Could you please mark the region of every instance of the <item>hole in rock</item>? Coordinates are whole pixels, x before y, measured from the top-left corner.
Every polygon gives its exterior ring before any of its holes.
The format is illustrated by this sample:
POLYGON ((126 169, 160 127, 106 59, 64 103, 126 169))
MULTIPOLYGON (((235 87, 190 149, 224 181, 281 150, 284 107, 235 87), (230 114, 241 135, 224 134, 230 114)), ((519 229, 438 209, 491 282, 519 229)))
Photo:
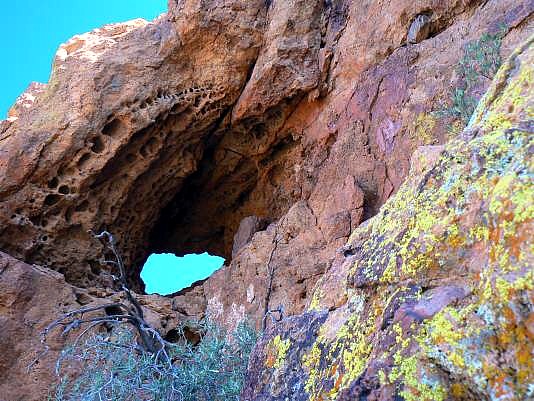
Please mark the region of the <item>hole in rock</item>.
POLYGON ((145 293, 152 294, 168 295, 179 291, 190 286, 195 282, 206 279, 217 270, 223 266, 225 259, 218 256, 213 256, 205 252, 201 254, 190 254, 180 257, 170 253, 154 254, 150 255, 144 265, 141 272, 141 278, 145 285, 145 293))
POLYGON ((70 190, 70 189, 67 185, 63 185, 58 188, 58 192, 65 195, 69 194, 70 190))
POLYGON ((196 345, 200 342, 201 338, 201 334, 196 330, 186 326, 182 330, 182 334, 176 329, 170 330, 164 338, 167 341, 173 343, 178 343, 184 340, 188 342, 188 343, 192 345, 196 345))
POLYGON ((51 206, 57 203, 61 198, 61 196, 54 194, 50 194, 46 196, 44 200, 44 204, 47 206, 51 206))
POLYGON ((106 124, 101 133, 107 136, 115 136, 123 130, 127 129, 126 128, 125 124, 119 119, 113 119, 113 120, 106 124))
POLYGON ((48 183, 48 188, 53 189, 57 187, 59 183, 59 181, 57 177, 53 177, 48 183))
POLYGON ((105 146, 101 138, 99 137, 95 137, 94 139, 93 137, 93 142, 91 148, 91 150, 95 153, 101 153, 104 151, 105 147, 105 146))
POLYGON ((79 168, 83 168, 89 160, 91 156, 90 153, 86 153, 82 155, 78 161, 77 165, 78 165, 79 168))
POLYGON ((105 312, 108 316, 113 316, 120 315, 124 312, 123 311, 120 307, 116 306, 109 306, 104 308, 105 312))

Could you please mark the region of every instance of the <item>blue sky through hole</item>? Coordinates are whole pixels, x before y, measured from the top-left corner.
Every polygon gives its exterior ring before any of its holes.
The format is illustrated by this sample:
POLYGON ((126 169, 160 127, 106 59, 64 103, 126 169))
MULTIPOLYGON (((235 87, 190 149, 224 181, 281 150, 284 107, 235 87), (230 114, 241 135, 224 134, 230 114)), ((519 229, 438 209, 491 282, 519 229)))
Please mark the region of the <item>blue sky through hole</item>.
POLYGON ((216 256, 212 256, 205 252, 202 254, 191 254, 179 257, 173 254, 166 253, 162 254, 153 254, 149 256, 141 272, 141 277, 146 286, 145 291, 149 294, 157 293, 163 295, 167 295, 178 291, 191 285, 196 281, 207 278, 224 264, 224 258, 216 256))
POLYGON ((2 2, 3 21, 0 25, 0 52, 4 58, 0 66, 0 120, 6 118, 8 110, 18 97, 32 81, 47 83, 49 78, 52 61, 58 47, 74 35, 87 32, 106 24, 126 21, 137 18, 151 20, 167 10, 167 0, 93 0, 89 1, 75 0, 18 0, 2 2))

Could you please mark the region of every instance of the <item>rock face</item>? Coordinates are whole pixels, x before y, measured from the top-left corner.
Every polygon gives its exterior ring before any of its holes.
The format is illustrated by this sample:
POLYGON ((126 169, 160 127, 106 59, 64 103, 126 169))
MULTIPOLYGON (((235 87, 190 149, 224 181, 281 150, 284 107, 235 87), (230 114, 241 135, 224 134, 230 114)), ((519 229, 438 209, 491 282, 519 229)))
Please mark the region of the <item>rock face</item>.
MULTIPOLYGON (((56 383, 55 368, 58 357, 65 344, 73 341, 76 334, 64 339, 55 332, 48 336, 47 344, 51 348, 44 354, 45 348, 41 341, 41 334, 48 325, 62 314, 84 307, 91 307, 107 303, 121 301, 118 294, 111 290, 87 290, 67 284, 62 274, 42 267, 28 265, 0 252, 0 349, 0 401, 42 401, 47 395, 52 383, 56 383)), ((138 296, 148 322, 170 340, 178 323, 191 319, 199 319, 204 315, 205 305, 198 305, 198 297, 193 290, 181 297, 187 304, 188 315, 183 312, 184 306, 171 299, 148 295, 138 296)))
POLYGON ((445 146, 429 149, 422 147, 413 157, 412 170, 406 181, 375 217, 354 231, 345 248, 345 256, 338 259, 331 270, 320 279, 307 312, 284 320, 269 330, 257 346, 252 358, 243 400, 492 400, 524 400, 533 398, 534 333, 532 323, 534 316, 534 256, 532 252, 534 184, 532 180, 534 135, 533 114, 534 40, 530 40, 503 66, 465 131, 445 146))
MULTIPOLYGON (((400 288, 392 261, 367 277, 348 268, 361 259, 377 270, 385 255, 397 252, 394 241, 387 246, 370 219, 403 184, 412 165, 412 179, 442 157, 442 145, 462 132, 463 123, 457 109, 471 106, 489 86, 493 69, 533 32, 531 0, 377 1, 265 0, 170 0, 168 13, 151 22, 140 20, 107 26, 73 38, 58 49, 49 83, 31 85, 0 124, 0 249, 18 260, 60 272, 54 287, 85 293, 94 302, 115 296, 100 261, 103 251, 87 231, 113 231, 128 267, 130 286, 141 293, 140 267, 150 252, 192 253, 205 251, 226 257, 227 265, 203 283, 170 297, 144 296, 143 300, 164 333, 172 336, 172 326, 182 319, 211 313, 228 322, 247 315, 260 326, 266 312, 282 308, 285 317, 309 312, 279 323, 280 337, 275 342, 285 350, 287 337, 304 326, 308 337, 286 352, 301 353, 317 342, 314 333, 319 326, 334 336, 350 309, 375 313, 375 306, 388 300, 370 299, 368 292, 357 306, 351 295, 363 288, 393 297, 393 288, 400 288), (470 71, 459 68, 471 48, 478 55, 470 71), (393 280, 387 291, 373 281, 372 274, 393 280), (371 241, 366 252, 354 246, 357 242, 371 241), (314 311, 321 306, 334 310, 331 314, 314 311), (422 145, 424 150, 411 156, 422 145)), ((392 302, 384 329, 365 327, 363 319, 352 322, 366 338, 390 328, 390 319, 427 320, 440 315, 443 305, 454 305, 475 296, 467 277, 433 286, 442 277, 431 272, 426 279, 402 278, 404 288, 392 302)), ((418 211, 403 204, 396 213, 389 205, 373 221, 388 223, 381 230, 398 229, 418 211)), ((275 394, 258 383, 288 366, 269 355, 276 372, 260 370, 251 376, 248 393, 265 400, 275 394)), ((298 388, 305 400, 330 383, 322 366, 313 384, 298 388)), ((42 320, 54 319, 57 297, 41 304, 42 320)), ((475 383, 449 369, 449 383, 475 383)), ((433 221, 419 227, 439 239, 445 232, 432 233, 433 221)), ((384 370, 387 380, 397 383, 402 374, 384 370)), ((45 385, 30 391, 34 399, 41 399, 45 385)), ((338 381, 356 386, 354 373, 338 381)), ((14 377, 24 377, 20 366, 11 366, 14 377)), ((20 317, 9 316, 10 327, 18 327, 20 317)), ((423 256, 410 255, 416 264, 424 264, 423 256)), ((451 253, 458 264, 469 257, 451 253)), ((18 280, 0 284, 16 289, 18 280)), ((410 180, 395 199, 406 195, 410 180)), ((292 399, 283 385, 277 391, 292 399)), ((383 396, 395 393, 390 383, 383 396)), ((331 345, 326 339, 313 350, 331 345)), ((387 349, 389 342, 372 342, 387 349)), ((367 386, 362 375, 358 389, 367 386)), ((485 242, 479 252, 490 252, 485 242)), ((413 267, 412 275, 426 273, 413 267)), ((10 313, 7 307, 0 315, 2 319, 10 313)), ((471 125, 485 131, 480 122, 471 125)), ((431 177, 427 185, 439 185, 431 177)), ((9 345, 2 339, 0 350, 9 345)))
POLYGON ((77 295, 70 286, 66 284, 61 274, 37 267, 33 267, 16 260, 3 253, 0 254, 0 342, 2 351, 0 355, 0 401, 35 400, 43 399, 48 392, 51 383, 55 382, 54 371, 55 359, 63 345, 62 341, 56 341, 51 344, 52 351, 47 355, 28 373, 27 369, 43 349, 40 343, 40 333, 50 322, 43 319, 43 312, 48 313, 51 321, 55 312, 59 314, 78 307, 77 295))

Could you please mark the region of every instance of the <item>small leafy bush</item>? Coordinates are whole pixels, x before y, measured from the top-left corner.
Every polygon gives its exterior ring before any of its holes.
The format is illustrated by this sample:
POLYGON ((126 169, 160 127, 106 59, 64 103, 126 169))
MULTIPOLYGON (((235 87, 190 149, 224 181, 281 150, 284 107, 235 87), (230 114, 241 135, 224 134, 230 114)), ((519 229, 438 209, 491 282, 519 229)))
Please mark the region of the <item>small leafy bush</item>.
POLYGON ((479 39, 467 44, 464 50, 464 54, 457 67, 456 72, 458 76, 458 85, 452 90, 450 104, 449 106, 444 106, 436 112, 438 117, 450 117, 467 125, 480 99, 481 95, 478 90, 484 86, 484 81, 490 81, 494 76, 502 63, 500 52, 501 45, 505 30, 503 27, 497 34, 484 33, 479 39))
POLYGON ((195 345, 187 341, 183 329, 178 329, 180 341, 161 350, 166 355, 146 353, 137 345, 137 337, 131 329, 123 325, 119 325, 110 333, 92 335, 82 344, 65 349, 58 361, 58 373, 68 366, 70 372, 80 372, 76 377, 64 376, 49 397, 49 401, 144 401, 148 400, 159 401, 238 401, 242 387, 249 357, 257 338, 255 330, 248 323, 240 323, 231 333, 212 322, 207 321, 199 325, 199 329, 202 334, 201 341, 195 345))

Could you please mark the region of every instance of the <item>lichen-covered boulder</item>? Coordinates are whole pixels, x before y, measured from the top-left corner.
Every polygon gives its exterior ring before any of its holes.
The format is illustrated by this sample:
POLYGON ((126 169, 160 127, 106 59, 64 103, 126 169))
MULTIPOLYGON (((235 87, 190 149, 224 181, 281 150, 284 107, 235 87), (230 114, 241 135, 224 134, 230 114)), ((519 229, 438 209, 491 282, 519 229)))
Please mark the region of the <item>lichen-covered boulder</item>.
POLYGON ((533 253, 534 175, 534 97, 532 91, 534 68, 534 51, 532 38, 502 66, 490 89, 479 105, 466 130, 444 147, 424 147, 414 154, 409 178, 373 219, 356 229, 329 272, 321 279, 306 313, 286 320, 268 330, 254 351, 243 400, 524 400, 534 398, 534 258, 533 253))

